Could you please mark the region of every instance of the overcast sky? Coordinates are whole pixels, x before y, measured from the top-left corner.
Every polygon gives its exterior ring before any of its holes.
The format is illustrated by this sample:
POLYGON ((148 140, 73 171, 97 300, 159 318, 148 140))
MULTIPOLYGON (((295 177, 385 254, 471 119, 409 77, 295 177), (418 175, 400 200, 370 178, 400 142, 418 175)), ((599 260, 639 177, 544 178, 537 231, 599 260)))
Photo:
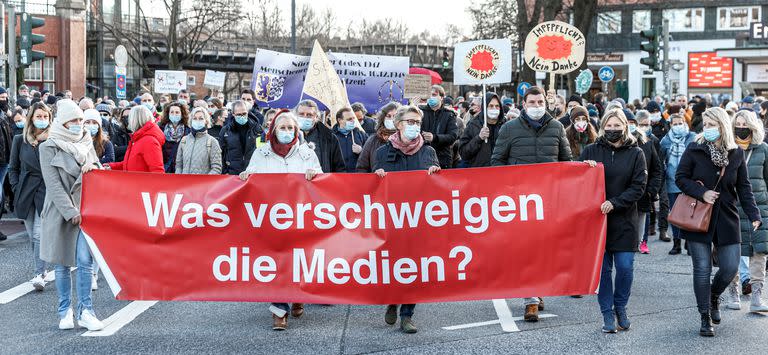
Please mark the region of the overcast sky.
MULTIPOLYGON (((371 20, 391 18, 395 20, 402 20, 408 27, 412 34, 419 33, 428 28, 433 34, 442 31, 447 24, 453 24, 461 28, 464 34, 468 35, 471 30, 472 24, 470 16, 465 10, 470 3, 469 1, 402 0, 380 0, 376 1, 364 0, 296 0, 296 5, 298 9, 304 4, 309 3, 316 11, 321 11, 326 8, 331 8, 335 13, 337 19, 349 18, 358 23, 363 17, 371 20)), ((285 16, 290 24, 291 0, 278 0, 285 16)))

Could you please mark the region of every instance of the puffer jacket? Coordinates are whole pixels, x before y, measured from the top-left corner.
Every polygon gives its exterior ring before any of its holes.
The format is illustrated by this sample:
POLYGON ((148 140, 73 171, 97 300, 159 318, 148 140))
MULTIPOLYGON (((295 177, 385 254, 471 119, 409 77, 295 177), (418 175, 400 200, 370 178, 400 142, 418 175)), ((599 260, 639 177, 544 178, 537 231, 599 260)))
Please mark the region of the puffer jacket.
POLYGON ((118 170, 144 172, 165 172, 163 162, 162 147, 165 142, 165 135, 153 121, 148 122, 134 133, 132 135, 123 161, 108 164, 112 170, 118 170))
POLYGON ((757 231, 753 231, 751 222, 744 211, 741 205, 737 205, 740 221, 740 226, 742 238, 742 248, 741 256, 752 256, 756 253, 768 254, 768 189, 766 181, 768 177, 768 144, 761 142, 758 143, 752 142, 745 152, 745 159, 749 158, 747 162, 747 168, 749 179, 754 197, 762 220, 762 224, 757 231))
POLYGON ((300 144, 296 143, 285 157, 282 157, 273 151, 270 144, 263 145, 255 150, 245 171, 245 172, 254 174, 269 173, 304 173, 308 170, 311 169, 318 173, 323 173, 319 160, 313 149, 306 144, 300 144))
POLYGON ((223 174, 236 175, 243 171, 245 167, 250 160, 252 154, 256 148, 256 140, 262 132, 261 126, 253 119, 249 118, 248 122, 244 125, 238 125, 230 113, 228 122, 220 132, 220 141, 222 153, 223 174))
POLYGON ((175 173, 180 174, 221 174, 222 168, 222 160, 221 149, 216 138, 213 137, 206 132, 200 132, 195 134, 191 133, 183 137, 179 144, 177 152, 175 173))
POLYGON ((547 113, 541 118, 542 126, 538 131, 528 123, 526 118, 527 114, 524 110, 518 119, 512 120, 504 124, 501 128, 491 158, 491 165, 496 166, 542 163, 565 161, 570 161, 572 157, 570 148, 563 125, 547 113))

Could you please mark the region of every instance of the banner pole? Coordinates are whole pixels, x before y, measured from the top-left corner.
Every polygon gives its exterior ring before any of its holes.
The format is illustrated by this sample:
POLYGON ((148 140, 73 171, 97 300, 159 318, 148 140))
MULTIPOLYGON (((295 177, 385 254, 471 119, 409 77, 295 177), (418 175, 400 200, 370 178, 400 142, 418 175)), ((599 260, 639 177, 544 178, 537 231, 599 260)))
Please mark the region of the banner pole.
MULTIPOLYGON (((484 127, 487 127, 487 106, 486 97, 487 99, 486 90, 486 85, 484 82, 483 86, 483 90, 482 95, 483 99, 483 103, 484 123, 484 127)), ((488 140, 487 138, 484 140, 486 144, 487 142, 488 144, 488 140)))

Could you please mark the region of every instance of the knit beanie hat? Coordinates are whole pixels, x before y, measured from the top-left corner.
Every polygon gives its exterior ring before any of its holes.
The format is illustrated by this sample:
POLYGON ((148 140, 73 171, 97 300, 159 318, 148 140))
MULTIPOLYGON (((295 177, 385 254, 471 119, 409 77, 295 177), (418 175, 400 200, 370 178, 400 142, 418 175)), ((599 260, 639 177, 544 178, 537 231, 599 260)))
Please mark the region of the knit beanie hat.
POLYGON ((84 120, 95 120, 99 125, 100 127, 102 124, 102 119, 100 113, 95 109, 88 109, 83 112, 84 120))
POLYGON ((57 102, 57 106, 56 115, 54 119, 54 124, 62 125, 67 122, 74 119, 79 118, 84 119, 84 115, 83 111, 79 107, 79 105, 72 100, 68 99, 64 99, 57 102))

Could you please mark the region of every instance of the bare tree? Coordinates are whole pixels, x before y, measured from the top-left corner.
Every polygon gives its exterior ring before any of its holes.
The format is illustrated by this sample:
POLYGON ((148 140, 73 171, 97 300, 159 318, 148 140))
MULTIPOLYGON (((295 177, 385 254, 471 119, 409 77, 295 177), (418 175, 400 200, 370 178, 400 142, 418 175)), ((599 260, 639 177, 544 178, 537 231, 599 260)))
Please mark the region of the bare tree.
POLYGON ((470 14, 473 22, 473 38, 478 39, 509 38, 516 42, 518 36, 517 19, 518 8, 516 4, 520 1, 512 0, 483 0, 482 2, 474 3, 468 7, 466 11, 470 14))
POLYGON ((276 0, 257 0, 255 10, 249 11, 237 27, 238 28, 237 35, 237 39, 256 39, 260 42, 269 43, 273 43, 286 40, 287 29, 283 25, 283 15, 282 11, 279 7, 276 0))

